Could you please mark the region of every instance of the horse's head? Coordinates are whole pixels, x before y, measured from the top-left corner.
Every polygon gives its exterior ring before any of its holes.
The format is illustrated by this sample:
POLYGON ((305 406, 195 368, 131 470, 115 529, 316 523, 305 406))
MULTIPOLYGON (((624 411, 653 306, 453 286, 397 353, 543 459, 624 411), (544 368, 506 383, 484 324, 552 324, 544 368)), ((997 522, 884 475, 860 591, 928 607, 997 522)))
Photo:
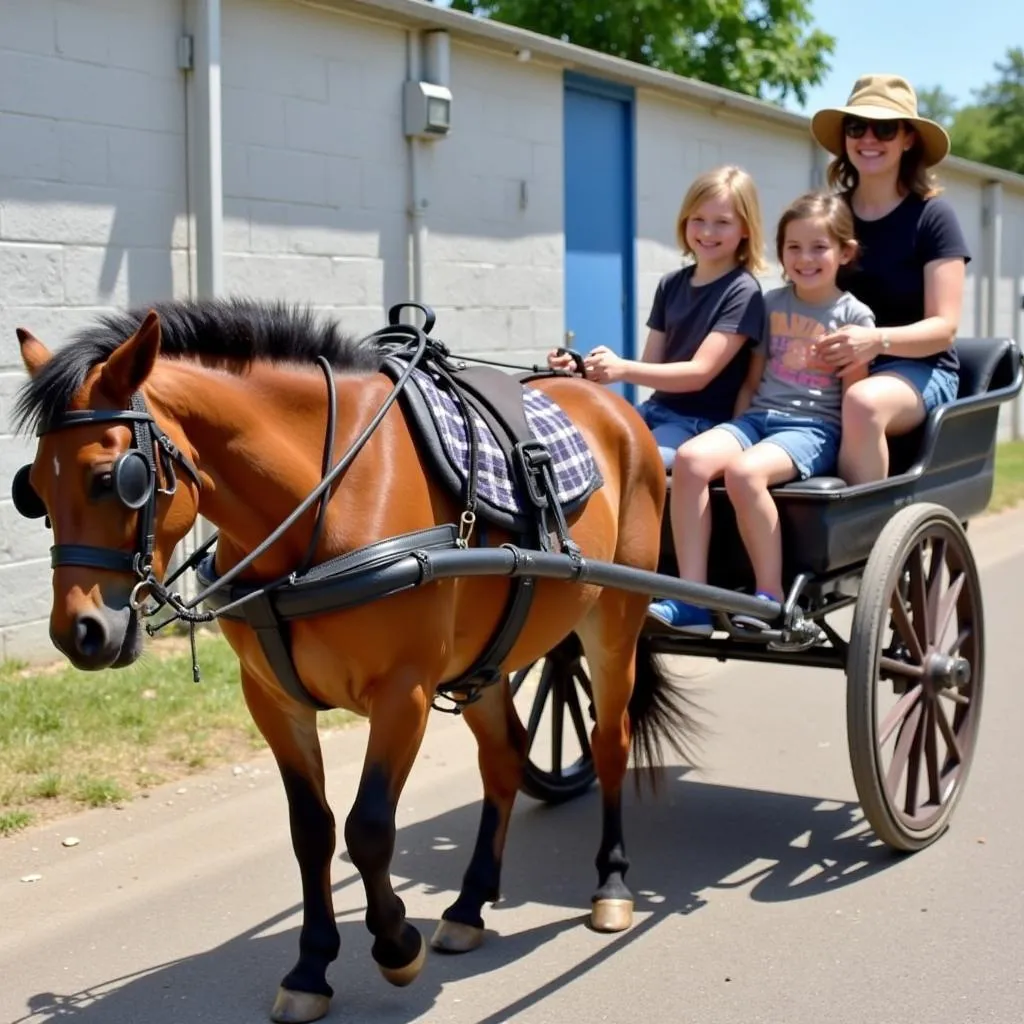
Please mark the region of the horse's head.
POLYGON ((38 446, 34 461, 17 472, 13 485, 14 506, 27 518, 46 518, 53 531, 52 559, 54 596, 50 620, 51 640, 78 669, 92 670, 131 664, 142 653, 143 637, 139 612, 152 582, 162 579, 176 544, 184 537, 198 514, 199 476, 193 464, 181 449, 187 443, 177 423, 168 423, 165 430, 155 422, 142 391, 160 352, 161 333, 158 315, 151 311, 136 331, 95 364, 85 366, 70 353, 51 351, 27 331, 18 330, 22 359, 30 377, 22 394, 21 413, 37 423, 38 446))

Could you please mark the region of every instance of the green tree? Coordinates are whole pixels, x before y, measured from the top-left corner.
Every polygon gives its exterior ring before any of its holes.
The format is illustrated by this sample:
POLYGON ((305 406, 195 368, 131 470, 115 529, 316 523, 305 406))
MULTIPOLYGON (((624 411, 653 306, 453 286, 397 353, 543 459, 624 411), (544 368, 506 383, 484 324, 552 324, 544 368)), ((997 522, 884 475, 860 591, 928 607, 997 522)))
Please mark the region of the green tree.
POLYGON ((803 105, 808 87, 820 84, 829 69, 828 58, 835 48, 835 39, 812 26, 811 0, 453 0, 451 7, 455 10, 481 15, 628 60, 721 86, 753 97, 781 101, 792 95, 803 105))
POLYGON ((956 98, 947 92, 940 86, 936 86, 917 90, 918 106, 919 113, 924 117, 935 121, 949 129, 954 122, 957 112, 956 98))
POLYGON ((993 163, 991 155, 993 142, 992 109, 986 106, 970 105, 958 111, 949 130, 952 152, 957 156, 982 163, 993 163))
POLYGON ((994 84, 985 87, 979 95, 980 104, 987 109, 990 129, 987 138, 987 162, 1006 169, 1024 174, 1024 48, 1016 47, 1008 50, 1005 62, 994 65, 1000 77, 994 84))

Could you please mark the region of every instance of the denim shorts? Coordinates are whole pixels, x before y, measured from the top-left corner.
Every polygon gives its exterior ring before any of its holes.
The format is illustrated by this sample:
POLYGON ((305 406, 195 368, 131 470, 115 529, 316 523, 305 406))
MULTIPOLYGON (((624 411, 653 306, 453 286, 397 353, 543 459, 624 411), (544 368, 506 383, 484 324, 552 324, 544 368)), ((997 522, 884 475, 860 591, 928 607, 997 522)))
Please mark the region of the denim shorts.
POLYGON ((937 406, 954 401, 958 396, 959 379, 958 374, 953 371, 936 367, 922 360, 909 358, 895 360, 872 366, 868 372, 872 375, 882 373, 890 373, 900 376, 921 396, 926 413, 930 413, 937 406))
POLYGON ((801 479, 828 474, 835 471, 841 434, 839 426, 823 419, 770 410, 752 410, 732 421, 719 425, 737 439, 744 450, 762 441, 769 441, 781 448, 792 460, 801 479))
POLYGON ((666 470, 672 467, 676 451, 682 444, 716 425, 714 420, 704 417, 680 414, 660 403, 648 400, 636 408, 656 439, 666 470))

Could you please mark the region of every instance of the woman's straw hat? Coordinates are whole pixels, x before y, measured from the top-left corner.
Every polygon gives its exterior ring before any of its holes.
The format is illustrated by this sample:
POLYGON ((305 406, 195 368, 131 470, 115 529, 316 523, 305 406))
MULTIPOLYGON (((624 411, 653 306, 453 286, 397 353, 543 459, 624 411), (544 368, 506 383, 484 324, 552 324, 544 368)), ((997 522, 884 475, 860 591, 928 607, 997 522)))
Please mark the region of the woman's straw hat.
POLYGON ((911 123, 921 140, 925 165, 939 164, 949 153, 950 141, 945 129, 936 122, 919 116, 915 91, 905 79, 894 75, 872 74, 863 76, 857 80, 845 107, 821 109, 813 117, 811 123, 812 136, 827 150, 837 156, 845 154, 843 121, 846 116, 854 116, 866 120, 902 120, 911 123))

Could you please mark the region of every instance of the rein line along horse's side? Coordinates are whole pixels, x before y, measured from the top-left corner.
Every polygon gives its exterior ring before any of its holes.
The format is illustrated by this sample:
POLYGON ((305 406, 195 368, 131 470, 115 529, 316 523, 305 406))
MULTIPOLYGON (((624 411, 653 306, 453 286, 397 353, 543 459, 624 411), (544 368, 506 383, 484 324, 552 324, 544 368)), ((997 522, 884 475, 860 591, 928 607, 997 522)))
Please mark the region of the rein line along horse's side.
POLYGON ((325 1015, 332 992, 325 973, 339 951, 329 877, 336 827, 327 799, 315 714, 319 707, 342 707, 369 717, 364 770, 344 829, 348 852, 364 883, 373 958, 389 982, 408 985, 422 968, 426 948, 390 881, 397 803, 439 694, 453 701, 477 739, 484 797, 477 841, 457 899, 445 912, 431 943, 439 951, 466 952, 483 940, 482 904, 496 900, 507 827, 526 756, 526 734, 512 703, 507 674, 538 659, 573 631, 583 644, 592 682, 592 751, 602 794, 602 826, 591 920, 597 930, 618 932, 632 923, 620 799, 630 751, 653 764, 660 738, 680 747, 691 724, 681 691, 673 687, 640 637, 659 550, 666 482, 655 443, 637 413, 622 398, 583 380, 542 371, 517 378, 454 361, 428 331, 399 324, 396 308, 389 327, 361 342, 282 304, 212 301, 169 303, 103 318, 53 354, 28 331, 18 331, 28 379, 17 406, 18 425, 39 435, 35 459, 14 478, 14 500, 21 514, 47 518, 54 532, 51 638, 81 670, 126 666, 142 653, 145 620, 162 609, 191 624, 216 617, 239 660, 246 704, 278 763, 289 804, 292 839, 301 875, 304 909, 297 962, 282 982, 270 1015, 277 1021, 311 1021, 325 1015), (201 514, 218 528, 216 549, 198 553, 204 612, 174 593, 166 574, 174 549, 201 514))

